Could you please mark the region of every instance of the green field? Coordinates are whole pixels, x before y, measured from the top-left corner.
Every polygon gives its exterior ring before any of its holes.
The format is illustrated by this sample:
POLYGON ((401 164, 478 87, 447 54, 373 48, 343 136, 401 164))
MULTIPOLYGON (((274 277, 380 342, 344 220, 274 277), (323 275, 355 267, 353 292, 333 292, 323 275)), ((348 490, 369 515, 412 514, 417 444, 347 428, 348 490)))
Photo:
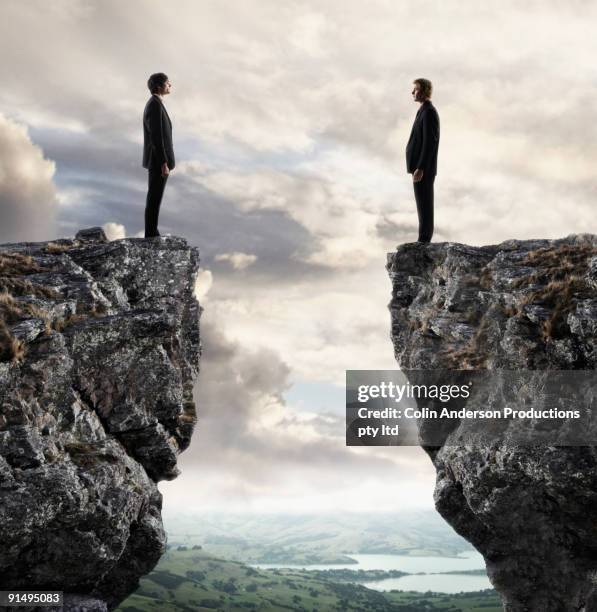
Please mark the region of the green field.
POLYGON ((262 570, 256 569, 239 562, 220 559, 196 547, 186 550, 169 549, 152 573, 142 579, 138 590, 118 607, 117 612, 157 612, 180 611, 197 612, 219 610, 224 612, 245 610, 270 611, 325 612, 329 610, 362 612, 373 611, 418 612, 422 611, 467 612, 502 612, 499 598, 494 590, 456 595, 408 592, 400 591, 380 592, 355 584, 323 578, 320 572, 286 569, 262 570))

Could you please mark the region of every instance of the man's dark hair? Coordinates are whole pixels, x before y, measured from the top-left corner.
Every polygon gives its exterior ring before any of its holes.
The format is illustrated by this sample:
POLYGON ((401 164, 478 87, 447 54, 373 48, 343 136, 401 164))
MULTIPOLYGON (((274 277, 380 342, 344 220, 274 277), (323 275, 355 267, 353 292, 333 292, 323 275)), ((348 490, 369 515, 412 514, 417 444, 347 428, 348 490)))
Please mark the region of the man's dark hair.
POLYGON ((433 86, 430 80, 423 78, 417 78, 412 82, 419 85, 422 95, 426 98, 430 98, 433 90, 433 86))
POLYGON ((165 85, 168 80, 168 76, 163 73, 155 73, 150 76, 147 82, 148 90, 153 94, 159 93, 159 89, 165 85))

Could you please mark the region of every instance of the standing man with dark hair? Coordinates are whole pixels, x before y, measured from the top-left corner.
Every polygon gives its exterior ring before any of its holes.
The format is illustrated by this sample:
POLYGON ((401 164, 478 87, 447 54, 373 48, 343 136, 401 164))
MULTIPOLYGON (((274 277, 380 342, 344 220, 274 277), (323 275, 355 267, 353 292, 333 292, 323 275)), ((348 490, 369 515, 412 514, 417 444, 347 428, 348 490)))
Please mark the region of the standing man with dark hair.
POLYGON ((419 78, 413 82, 412 96, 414 101, 419 103, 420 107, 417 113, 406 149, 407 172, 413 174, 413 184, 419 222, 419 231, 418 242, 423 243, 431 242, 434 226, 434 182, 437 171, 437 162, 440 130, 439 117, 437 111, 430 100, 433 88, 430 80, 419 78))
POLYGON ((166 74, 162 73, 155 73, 149 77, 147 85, 152 95, 145 107, 143 118, 144 139, 143 162, 143 167, 148 169, 148 188, 145 212, 145 238, 160 236, 158 229, 158 219, 161 202, 167 180, 170 172, 175 166, 172 138, 172 124, 163 103, 163 97, 171 92, 171 84, 166 74))

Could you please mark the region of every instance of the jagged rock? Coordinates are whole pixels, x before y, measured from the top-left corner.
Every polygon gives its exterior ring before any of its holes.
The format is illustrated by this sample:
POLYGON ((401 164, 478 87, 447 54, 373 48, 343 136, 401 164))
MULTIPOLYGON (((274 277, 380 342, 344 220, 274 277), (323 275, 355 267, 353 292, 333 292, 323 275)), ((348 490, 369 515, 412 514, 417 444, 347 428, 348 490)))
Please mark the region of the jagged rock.
POLYGON ((111 610, 137 587, 138 579, 153 568, 164 551, 166 540, 161 518, 161 496, 155 482, 177 476, 177 455, 189 445, 196 419, 192 390, 198 371, 200 351, 199 328, 200 308, 193 294, 199 260, 197 251, 180 238, 108 240, 100 227, 80 231, 74 240, 0 245, 0 589, 57 589, 67 593, 65 610, 111 610))
POLYGON ((94 227, 80 230, 76 233, 75 239, 83 242, 89 241, 96 242, 106 242, 108 241, 103 228, 98 226, 94 227))
MULTIPOLYGON (((597 235, 575 235, 559 240, 510 240, 498 245, 475 247, 452 243, 402 245, 388 257, 388 270, 394 287, 391 300, 392 334, 396 358, 402 369, 432 369, 535 370, 540 378, 548 370, 594 370, 597 364, 597 282, 597 235)), ((436 468, 435 506, 444 518, 484 555, 490 579, 502 597, 507 612, 556 612, 597 610, 594 577, 597 567, 597 449, 592 446, 525 446, 500 442, 483 447, 456 443, 465 424, 452 423, 441 447, 425 447, 436 468)))

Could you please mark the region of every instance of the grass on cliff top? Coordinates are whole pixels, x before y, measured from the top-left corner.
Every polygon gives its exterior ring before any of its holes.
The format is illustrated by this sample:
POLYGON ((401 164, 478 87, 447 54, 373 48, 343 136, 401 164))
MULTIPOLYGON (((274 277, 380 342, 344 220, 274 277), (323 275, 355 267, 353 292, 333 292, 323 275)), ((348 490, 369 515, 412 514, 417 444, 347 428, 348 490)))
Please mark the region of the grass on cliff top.
POLYGON ((22 304, 16 301, 15 296, 29 295, 49 297, 48 293, 53 291, 39 285, 35 285, 18 277, 45 271, 32 257, 13 252, 1 252, 0 257, 0 361, 20 361, 24 358, 25 350, 23 342, 10 334, 8 326, 22 319, 39 316, 45 320, 45 313, 31 304, 22 304))
MULTIPOLYGON (((20 362, 25 358, 26 348, 22 341, 12 336, 9 330, 10 326, 22 320, 33 318, 43 319, 46 327, 45 333, 49 334, 53 330, 61 332, 67 327, 86 319, 91 316, 98 317, 105 315, 107 310, 102 303, 88 307, 82 303, 77 304, 77 312, 64 318, 53 320, 49 312, 35 305, 15 299, 19 297, 29 297, 54 300, 61 300, 61 294, 54 289, 37 283, 33 283, 25 278, 28 275, 49 271, 41 266, 30 256, 12 252, 0 252, 0 362, 20 362)), ((72 244, 49 243, 44 249, 48 252, 58 253, 72 248, 72 244)))
POLYGON ((25 355, 25 345, 21 340, 13 337, 9 330, 9 326, 25 319, 38 318, 44 321, 46 328, 46 332, 49 333, 51 324, 49 313, 35 305, 30 303, 17 301, 14 296, 5 291, 0 291, 0 361, 13 361, 17 362, 22 361, 25 355))
POLYGON ((48 242, 44 248, 44 252, 49 253, 56 254, 65 252, 75 248, 79 245, 78 241, 73 242, 69 240, 62 242, 48 242))
POLYGON ((22 296, 27 295, 46 298, 59 298, 60 294, 53 289, 39 284, 33 283, 26 279, 22 278, 32 274, 49 271, 41 266, 30 256, 9 252, 0 252, 0 292, 8 293, 14 296, 22 296))
POLYGON ((565 336, 569 331, 566 320, 569 313, 574 310, 579 300, 594 297, 595 292, 589 285, 587 280, 590 259, 597 255, 597 247, 590 244, 580 245, 562 245, 556 249, 543 248, 529 253, 523 263, 538 268, 528 279, 518 279, 517 287, 535 285, 541 285, 538 289, 531 292, 523 298, 523 304, 539 304, 551 310, 551 316, 541 324, 541 336, 544 341, 565 336))
MULTIPOLYGON (((545 343, 567 336, 570 331, 567 324, 567 315, 574 310, 578 301, 596 296, 588 281, 589 261, 597 255, 597 247, 589 242, 585 242, 578 244, 562 244, 556 248, 544 247, 531 251, 521 260, 520 265, 534 268, 531 274, 518 278, 512 285, 512 289, 519 290, 531 289, 519 300, 517 307, 502 310, 508 318, 524 316, 524 306, 533 304, 542 306, 550 311, 549 316, 539 324, 539 337, 545 343)), ((473 368, 485 367, 487 356, 487 336, 491 322, 483 314, 480 319, 470 321, 477 326, 476 332, 466 345, 457 349, 446 350, 445 355, 451 361, 452 367, 473 368)), ((491 285, 491 274, 486 267, 478 279, 468 279, 483 289, 488 289, 491 285)))
POLYGON ((12 336, 3 321, 0 318, 0 362, 17 362, 22 361, 25 355, 24 343, 20 340, 12 336))
POLYGON ((0 252, 0 276, 20 276, 43 271, 45 270, 30 256, 14 252, 0 252))
POLYGON ((139 589, 121 604, 115 612, 139 612, 188 611, 199 612, 218 610, 227 612, 235 610, 317 612, 335 611, 340 612, 435 612, 502 612, 499 597, 494 590, 458 594, 424 593, 409 591, 394 591, 382 592, 370 589, 358 584, 336 581, 322 577, 318 573, 299 569, 257 569, 239 562, 218 558, 203 550, 191 548, 183 550, 168 550, 151 573, 141 579, 139 589))

